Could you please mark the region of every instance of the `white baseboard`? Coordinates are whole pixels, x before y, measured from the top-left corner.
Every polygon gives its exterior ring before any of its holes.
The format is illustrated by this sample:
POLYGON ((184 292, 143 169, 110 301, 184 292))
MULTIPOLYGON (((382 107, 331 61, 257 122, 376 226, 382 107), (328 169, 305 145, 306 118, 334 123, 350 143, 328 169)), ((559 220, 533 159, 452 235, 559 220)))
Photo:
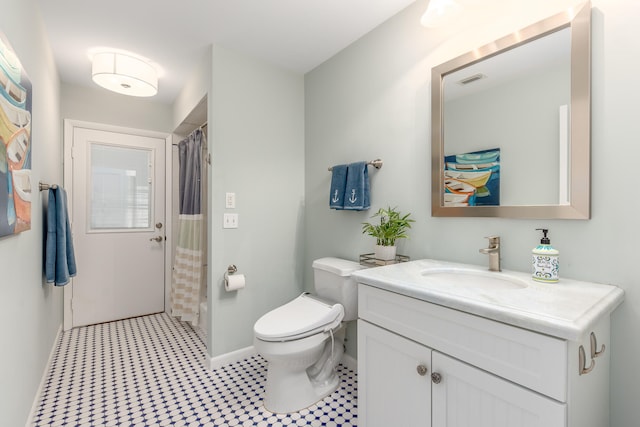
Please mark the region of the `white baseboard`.
POLYGON ((342 365, 351 370, 357 373, 357 359, 345 353, 342 357, 341 362, 342 365))
POLYGON ((232 352, 220 355, 213 357, 207 357, 207 365, 206 367, 210 370, 214 370, 219 368, 227 364, 239 361, 255 355, 257 353, 252 345, 232 352))
POLYGON ((34 422, 33 423, 39 404, 39 400, 43 392, 45 383, 49 372, 49 369, 52 363, 55 353, 56 348, 59 341, 60 336, 63 331, 63 325, 61 324, 59 328, 55 338, 53 342, 49 356, 43 372, 39 386, 35 394, 32 406, 26 422, 24 427, 29 427, 33 426, 34 422))
MULTIPOLYGON (((233 363, 258 354, 253 346, 249 346, 232 352, 213 357, 207 357, 206 362, 206 367, 210 370, 215 370, 227 364, 233 363)), ((344 365, 347 368, 357 373, 357 359, 345 353, 342 357, 340 363, 344 365)))

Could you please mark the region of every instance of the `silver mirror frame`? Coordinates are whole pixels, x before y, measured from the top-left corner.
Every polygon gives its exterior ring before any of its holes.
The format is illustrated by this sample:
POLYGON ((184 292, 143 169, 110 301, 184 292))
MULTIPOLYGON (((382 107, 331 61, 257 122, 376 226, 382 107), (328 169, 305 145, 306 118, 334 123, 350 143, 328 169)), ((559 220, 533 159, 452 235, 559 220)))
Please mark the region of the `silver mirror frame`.
POLYGON ((590 150, 591 126, 591 3, 587 2, 576 7, 557 14, 479 48, 455 58, 432 69, 431 93, 432 121, 431 135, 432 153, 432 217, 487 217, 549 219, 590 219, 590 150), (570 115, 570 204, 566 205, 479 206, 459 207, 444 206, 444 149, 443 126, 443 85, 445 76, 467 66, 557 31, 564 28, 570 28, 571 38, 571 90, 570 115))

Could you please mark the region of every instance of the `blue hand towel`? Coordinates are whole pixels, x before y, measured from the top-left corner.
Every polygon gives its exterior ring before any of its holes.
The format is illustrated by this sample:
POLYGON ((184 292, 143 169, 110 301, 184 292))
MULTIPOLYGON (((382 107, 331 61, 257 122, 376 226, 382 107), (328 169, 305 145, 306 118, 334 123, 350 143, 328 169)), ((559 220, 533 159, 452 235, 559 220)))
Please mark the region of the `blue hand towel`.
POLYGON ((66 193, 61 187, 49 190, 47 217, 47 231, 45 255, 45 274, 47 283, 53 283, 57 286, 61 286, 66 285, 77 272, 71 231, 67 208, 66 193))
POLYGON ((349 164, 347 170, 347 179, 344 200, 344 210, 366 210, 370 208, 370 187, 367 163, 363 161, 349 164))
POLYGON ((347 165, 337 165, 332 167, 332 177, 330 191, 330 199, 329 206, 331 209, 342 210, 344 207, 344 203, 345 187, 347 179, 347 165))

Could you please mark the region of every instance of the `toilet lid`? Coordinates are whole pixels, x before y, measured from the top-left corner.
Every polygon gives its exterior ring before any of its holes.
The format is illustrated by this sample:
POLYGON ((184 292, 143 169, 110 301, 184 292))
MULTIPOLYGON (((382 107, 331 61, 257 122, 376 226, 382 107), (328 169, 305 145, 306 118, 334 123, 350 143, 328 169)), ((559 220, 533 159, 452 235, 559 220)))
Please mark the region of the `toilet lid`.
POLYGON ((304 293, 288 303, 273 310, 262 316, 254 325, 254 332, 256 337, 265 341, 285 341, 302 338, 319 332, 329 325, 338 325, 344 316, 344 310, 341 304, 330 304, 304 293))

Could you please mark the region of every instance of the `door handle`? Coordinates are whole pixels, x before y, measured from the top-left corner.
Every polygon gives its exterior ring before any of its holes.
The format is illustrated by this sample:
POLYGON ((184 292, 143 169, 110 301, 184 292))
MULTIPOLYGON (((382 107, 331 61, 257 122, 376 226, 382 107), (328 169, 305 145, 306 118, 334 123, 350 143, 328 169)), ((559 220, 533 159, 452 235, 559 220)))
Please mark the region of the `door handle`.
POLYGON ((161 236, 157 236, 152 238, 148 239, 151 241, 161 242, 163 241, 163 237, 161 236))

